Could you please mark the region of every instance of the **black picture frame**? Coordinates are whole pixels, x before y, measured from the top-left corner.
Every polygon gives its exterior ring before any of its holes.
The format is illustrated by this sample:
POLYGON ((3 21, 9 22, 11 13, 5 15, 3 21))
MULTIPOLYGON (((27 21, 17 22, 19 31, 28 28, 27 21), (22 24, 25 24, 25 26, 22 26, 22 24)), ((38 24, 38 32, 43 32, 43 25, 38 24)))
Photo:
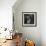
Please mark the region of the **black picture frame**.
POLYGON ((37 12, 22 12, 22 26, 27 27, 36 27, 37 25, 37 12))

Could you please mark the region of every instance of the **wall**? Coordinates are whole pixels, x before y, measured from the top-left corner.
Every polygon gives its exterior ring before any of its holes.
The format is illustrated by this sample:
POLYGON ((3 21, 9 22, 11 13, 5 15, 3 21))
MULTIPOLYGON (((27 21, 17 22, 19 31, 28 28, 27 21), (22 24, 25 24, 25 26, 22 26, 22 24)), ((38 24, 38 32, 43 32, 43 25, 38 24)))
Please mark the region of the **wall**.
POLYGON ((46 0, 42 0, 41 3, 41 16, 42 14, 41 19, 41 36, 42 40, 41 38, 42 42, 42 46, 46 46, 46 0))
POLYGON ((24 39, 27 39, 25 38, 29 39, 34 40, 36 45, 37 46, 41 46, 41 0, 24 0, 20 1, 22 0, 18 1, 20 0, 17 1, 21 3, 18 4, 17 2, 13 7, 13 11, 15 22, 14 21, 15 26, 15 30, 18 30, 18 32, 22 32, 23 34, 24 39), (22 12, 37 12, 37 27, 22 27, 22 12))
POLYGON ((12 7, 16 1, 17 0, 0 0, 0 27, 8 27, 6 28, 12 29, 12 7))

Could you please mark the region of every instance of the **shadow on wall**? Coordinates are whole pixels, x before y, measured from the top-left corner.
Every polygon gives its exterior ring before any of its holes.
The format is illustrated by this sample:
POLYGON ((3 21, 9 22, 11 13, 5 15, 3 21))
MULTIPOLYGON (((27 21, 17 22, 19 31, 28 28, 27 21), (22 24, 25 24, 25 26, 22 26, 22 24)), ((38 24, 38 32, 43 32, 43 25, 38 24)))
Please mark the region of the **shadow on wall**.
MULTIPOLYGON (((13 10, 15 10, 21 5, 21 2, 22 4, 24 0, 17 0, 16 2, 12 7, 13 10)), ((13 11, 13 12, 14 12, 15 11, 13 11)))

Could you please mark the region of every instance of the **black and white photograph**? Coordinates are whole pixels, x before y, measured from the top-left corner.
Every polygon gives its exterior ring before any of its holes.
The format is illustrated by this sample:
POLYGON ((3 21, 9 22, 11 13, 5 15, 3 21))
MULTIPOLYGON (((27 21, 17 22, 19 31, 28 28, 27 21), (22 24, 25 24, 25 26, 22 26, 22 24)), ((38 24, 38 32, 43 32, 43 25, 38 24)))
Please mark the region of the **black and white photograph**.
POLYGON ((24 14, 24 24, 34 24, 34 14, 29 15, 31 14, 24 14))
POLYGON ((36 26, 37 24, 37 13, 35 12, 23 12, 22 15, 22 25, 25 26, 36 26))

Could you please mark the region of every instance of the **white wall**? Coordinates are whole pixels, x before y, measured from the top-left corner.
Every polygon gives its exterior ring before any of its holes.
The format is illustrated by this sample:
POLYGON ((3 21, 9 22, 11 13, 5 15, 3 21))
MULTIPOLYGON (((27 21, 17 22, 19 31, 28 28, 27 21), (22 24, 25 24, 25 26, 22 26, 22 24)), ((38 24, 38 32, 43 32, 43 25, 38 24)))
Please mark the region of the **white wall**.
MULTIPOLYGON (((22 32, 23 33, 23 37, 26 38, 31 39, 35 41, 36 46, 41 46, 41 0, 23 0, 20 4, 19 2, 19 6, 17 2, 13 7, 14 17, 15 15, 14 19, 15 17, 15 30, 18 30, 18 32, 22 32), (22 27, 22 12, 37 12, 37 27, 22 27), (17 8, 16 6, 17 4, 17 8)), ((18 1, 20 0, 17 1, 20 2, 22 0, 18 1)))
POLYGON ((17 0, 0 0, 0 27, 6 27, 10 29, 12 28, 12 7, 16 1, 17 0))
POLYGON ((42 14, 41 19, 41 36, 42 40, 41 38, 42 42, 42 46, 46 46, 46 0, 42 0, 41 5, 41 16, 42 14))

